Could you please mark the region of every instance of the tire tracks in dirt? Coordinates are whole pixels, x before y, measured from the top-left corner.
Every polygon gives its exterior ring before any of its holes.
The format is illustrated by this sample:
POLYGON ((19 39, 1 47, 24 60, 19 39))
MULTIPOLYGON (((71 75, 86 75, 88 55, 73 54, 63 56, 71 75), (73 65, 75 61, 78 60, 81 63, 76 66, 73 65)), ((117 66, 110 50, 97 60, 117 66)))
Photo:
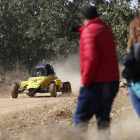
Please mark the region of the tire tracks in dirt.
POLYGON ((54 124, 55 119, 53 118, 55 117, 49 117, 48 115, 48 111, 52 110, 59 105, 62 104, 62 100, 64 102, 71 99, 71 97, 66 97, 64 96, 60 93, 58 93, 58 95, 56 98, 48 96, 50 95, 48 94, 41 94, 37 93, 35 96, 36 97, 30 97, 25 94, 22 94, 17 97, 19 98, 13 99, 8 95, 8 97, 6 98, 0 98, 0 130, 5 133, 6 133, 13 139, 18 139, 25 133, 29 131, 37 129, 39 130, 48 128, 50 124, 51 125, 54 124))
POLYGON ((8 98, 4 98, 0 99, 0 115, 9 113, 13 113, 20 112, 25 109, 30 109, 43 106, 49 104, 53 104, 55 101, 55 103, 60 101, 60 95, 61 95, 59 92, 59 96, 55 98, 53 98, 49 96, 48 96, 45 94, 38 94, 34 97, 31 98, 26 95, 19 95, 19 97, 14 99, 10 98, 12 97, 8 98))

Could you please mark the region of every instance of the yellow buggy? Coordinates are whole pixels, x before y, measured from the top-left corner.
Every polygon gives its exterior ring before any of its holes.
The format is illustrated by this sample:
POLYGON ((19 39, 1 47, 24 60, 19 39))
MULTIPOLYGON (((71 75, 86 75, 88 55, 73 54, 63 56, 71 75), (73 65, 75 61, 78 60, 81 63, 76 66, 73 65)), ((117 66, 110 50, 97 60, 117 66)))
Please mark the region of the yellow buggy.
POLYGON ((29 96, 32 97, 37 93, 50 93, 51 97, 55 97, 57 96, 57 92, 67 93, 71 93, 72 91, 70 82, 61 82, 61 80, 57 78, 56 73, 54 71, 53 67, 49 64, 37 64, 33 71, 32 72, 31 76, 28 81, 22 81, 21 84, 22 87, 21 90, 19 84, 15 82, 12 87, 11 94, 12 98, 17 98, 18 96, 18 94, 25 93, 29 96))

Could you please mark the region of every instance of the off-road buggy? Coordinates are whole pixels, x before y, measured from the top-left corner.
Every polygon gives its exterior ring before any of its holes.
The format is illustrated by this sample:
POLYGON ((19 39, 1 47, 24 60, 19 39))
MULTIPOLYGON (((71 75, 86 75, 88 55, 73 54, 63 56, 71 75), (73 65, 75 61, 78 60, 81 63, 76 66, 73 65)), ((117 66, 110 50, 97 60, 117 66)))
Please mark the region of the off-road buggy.
POLYGON ((32 97, 37 93, 50 93, 52 98, 57 96, 57 92, 67 93, 71 93, 72 92, 71 88, 71 84, 68 82, 60 82, 62 81, 58 79, 54 71, 53 67, 49 64, 37 64, 33 71, 32 72, 31 76, 28 81, 25 81, 21 82, 21 84, 22 88, 20 89, 19 83, 15 82, 12 87, 11 94, 12 98, 17 98, 18 96, 18 94, 25 93, 29 96, 32 97))

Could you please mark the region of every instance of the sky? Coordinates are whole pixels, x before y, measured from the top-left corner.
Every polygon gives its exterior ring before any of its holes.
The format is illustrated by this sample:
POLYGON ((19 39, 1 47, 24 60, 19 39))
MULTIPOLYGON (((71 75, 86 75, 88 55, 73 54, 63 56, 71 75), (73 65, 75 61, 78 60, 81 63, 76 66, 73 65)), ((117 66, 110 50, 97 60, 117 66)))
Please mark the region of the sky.
MULTIPOLYGON (((138 1, 139 0, 133 0, 132 3, 132 5, 136 5, 138 1)), ((68 1, 72 1, 74 0, 70 0, 68 1)))
POLYGON ((132 3, 132 5, 136 5, 138 1, 139 0, 133 0, 132 3))
MULTIPOLYGON (((137 4, 138 0, 133 0, 132 2, 132 6, 135 6, 137 4)), ((68 1, 72 1, 74 0, 70 0, 68 1)))
POLYGON ((133 0, 132 3, 132 5, 136 5, 138 1, 139 0, 133 0))

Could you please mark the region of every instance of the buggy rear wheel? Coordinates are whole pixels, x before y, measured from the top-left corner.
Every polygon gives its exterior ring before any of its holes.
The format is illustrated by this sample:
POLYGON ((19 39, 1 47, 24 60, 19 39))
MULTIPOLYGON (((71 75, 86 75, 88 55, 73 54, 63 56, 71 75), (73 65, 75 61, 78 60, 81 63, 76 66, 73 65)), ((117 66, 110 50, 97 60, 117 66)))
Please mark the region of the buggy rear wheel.
POLYGON ((62 86, 62 94, 67 93, 72 93, 71 85, 70 82, 64 82, 62 86))
POLYGON ((18 94, 19 84, 14 84, 12 85, 11 94, 12 98, 17 98, 18 96, 18 94))
POLYGON ((56 97, 57 95, 56 87, 55 83, 51 83, 50 86, 50 91, 51 97, 56 97))

